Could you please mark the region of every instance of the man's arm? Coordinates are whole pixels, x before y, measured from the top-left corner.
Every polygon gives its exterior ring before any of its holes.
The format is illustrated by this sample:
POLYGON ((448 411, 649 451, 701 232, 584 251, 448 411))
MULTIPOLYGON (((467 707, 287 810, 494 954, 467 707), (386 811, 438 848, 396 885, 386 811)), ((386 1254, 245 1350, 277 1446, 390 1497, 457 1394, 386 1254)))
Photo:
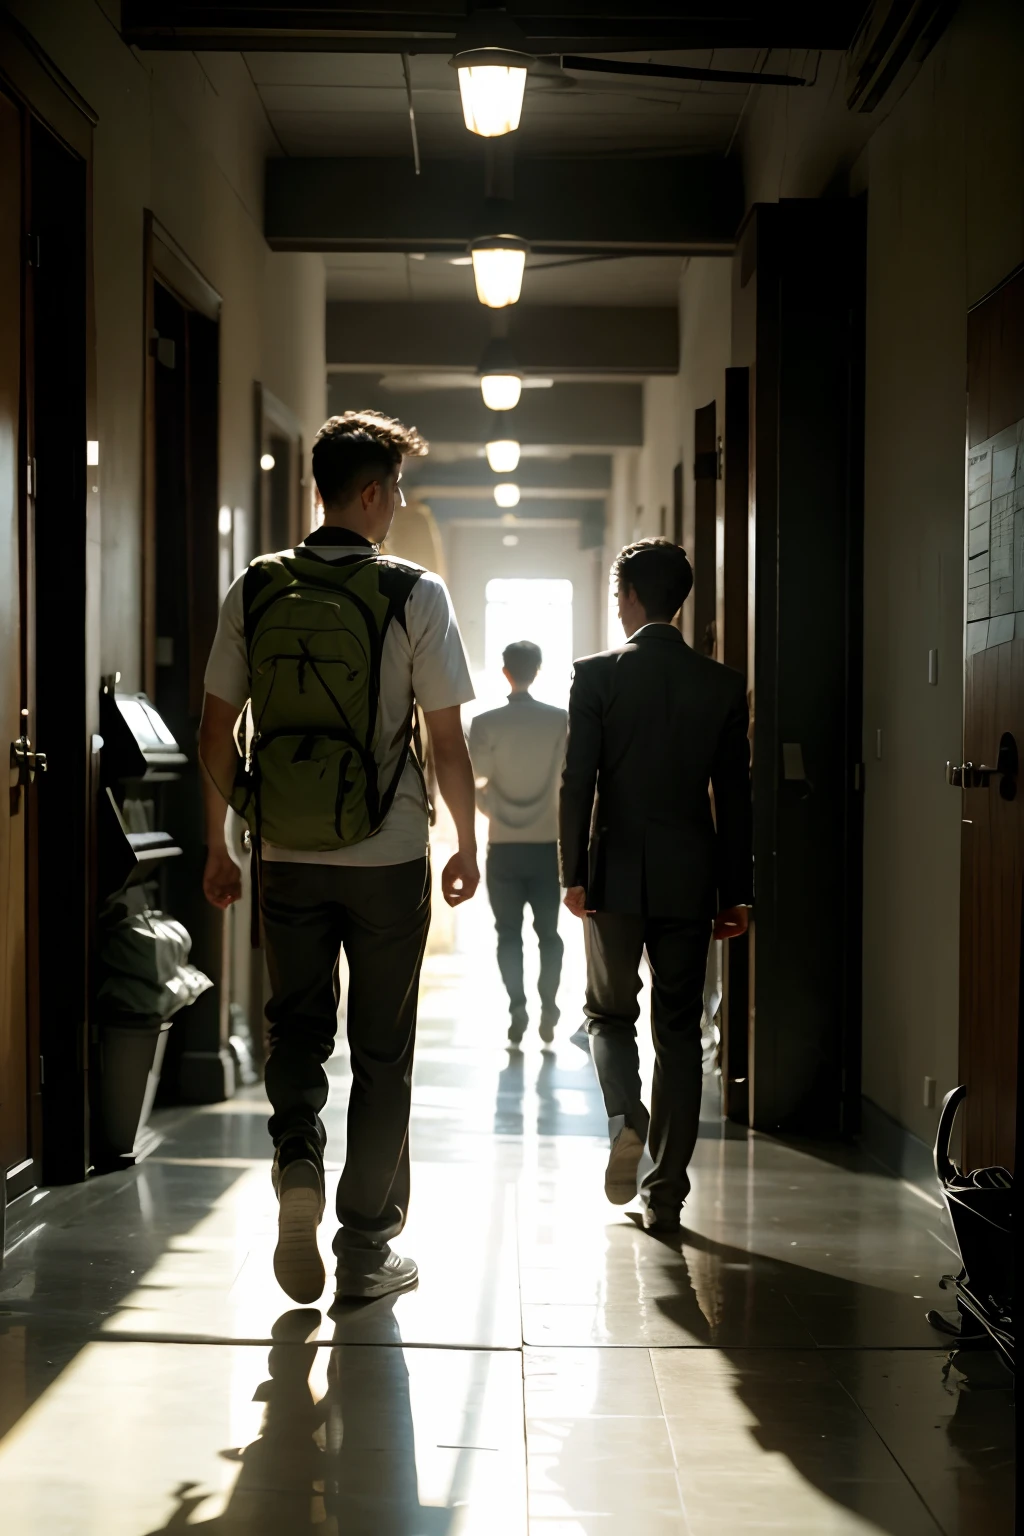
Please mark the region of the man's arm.
POLYGON ((559 853, 562 885, 566 890, 565 905, 577 916, 585 916, 589 836, 601 749, 603 728, 600 703, 587 668, 576 667, 569 699, 568 734, 559 805, 559 853))
POLYGON ((432 748, 438 787, 455 824, 459 848, 446 865, 441 875, 442 894, 449 905, 454 907, 473 897, 479 883, 475 826, 476 794, 473 770, 462 726, 460 706, 454 706, 424 713, 432 748))
POLYGON ((717 871, 720 911, 716 920, 715 937, 733 937, 747 930, 747 907, 753 898, 752 817, 748 738, 749 718, 742 680, 737 678, 737 686, 718 744, 711 775, 715 803, 717 854, 717 871))
POLYGON ((199 735, 199 752, 202 775, 207 851, 203 880, 204 895, 213 906, 224 909, 240 898, 242 891, 240 870, 228 852, 225 835, 225 807, 233 785, 238 762, 238 755, 234 739, 234 726, 239 714, 238 707, 208 692, 205 697, 199 735))

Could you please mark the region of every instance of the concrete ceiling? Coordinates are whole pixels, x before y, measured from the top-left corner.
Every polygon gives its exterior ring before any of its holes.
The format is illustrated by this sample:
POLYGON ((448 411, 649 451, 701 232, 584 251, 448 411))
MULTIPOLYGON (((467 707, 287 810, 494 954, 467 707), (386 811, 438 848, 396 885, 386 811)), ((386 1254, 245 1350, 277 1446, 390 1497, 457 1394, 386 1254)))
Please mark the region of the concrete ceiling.
MULTIPOLYGON (((684 257, 564 258, 538 256, 528 260, 521 304, 552 306, 623 305, 633 307, 675 306, 684 257)), ((475 288, 469 258, 430 253, 411 255, 395 252, 333 252, 325 254, 328 300, 427 303, 450 301, 475 302, 475 288)))
MULTIPOLYGON (((517 148, 525 155, 549 153, 556 143, 560 154, 601 155, 610 152, 723 153, 731 146, 750 87, 741 84, 604 78, 551 68, 529 77, 517 148)), ((412 155, 408 104, 401 58, 394 54, 300 54, 246 53, 245 59, 283 153, 291 157, 412 155)), ((456 74, 442 55, 410 57, 412 96, 422 157, 453 157, 464 152, 466 140, 456 74)), ((650 60, 665 64, 744 71, 763 70, 768 59, 768 49, 707 50, 657 53, 650 60)), ((786 50, 772 60, 772 68, 786 68, 793 50, 786 50)), ((807 50, 801 50, 794 63, 802 65, 807 50)))

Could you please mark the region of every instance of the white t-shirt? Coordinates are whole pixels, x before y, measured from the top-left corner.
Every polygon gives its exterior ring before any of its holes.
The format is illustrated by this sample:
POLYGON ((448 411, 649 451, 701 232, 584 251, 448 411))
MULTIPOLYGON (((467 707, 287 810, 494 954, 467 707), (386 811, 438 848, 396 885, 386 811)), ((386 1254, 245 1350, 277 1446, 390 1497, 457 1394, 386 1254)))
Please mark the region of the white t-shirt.
MULTIPOLYGON (((424 571, 410 593, 405 609, 405 626, 393 619, 387 631, 382 654, 377 759, 379 784, 382 794, 391 781, 405 742, 404 729, 413 700, 426 712, 464 704, 475 697, 459 628, 444 581, 434 573, 424 571)), ((388 816, 377 834, 350 848, 328 851, 302 851, 286 849, 263 841, 263 855, 266 861, 372 867, 400 864, 424 857, 428 841, 428 813, 421 775, 411 759, 406 765, 388 816)), ((231 585, 223 604, 204 679, 204 691, 242 709, 250 694, 250 678, 244 632, 243 574, 231 585)), ((319 540, 308 547, 328 562, 369 552, 368 544, 327 545, 319 540)), ((409 566, 413 563, 388 556, 391 563, 409 566)))

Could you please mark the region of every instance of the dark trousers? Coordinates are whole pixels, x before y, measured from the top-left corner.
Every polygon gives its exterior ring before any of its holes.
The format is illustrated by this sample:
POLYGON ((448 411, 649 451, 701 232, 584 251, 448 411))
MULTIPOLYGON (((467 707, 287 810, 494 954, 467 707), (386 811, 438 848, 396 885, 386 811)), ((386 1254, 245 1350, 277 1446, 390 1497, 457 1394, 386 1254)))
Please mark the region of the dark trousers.
POLYGON ((406 1220, 410 1185, 408 1134, 419 977, 430 917, 430 866, 425 858, 396 866, 352 867, 266 862, 262 870, 263 928, 272 995, 267 1007, 270 1051, 266 1066, 266 1089, 274 1112, 268 1125, 276 1148, 288 1137, 302 1134, 322 1159, 327 1137, 319 1114, 329 1097, 324 1066, 334 1049, 340 993, 339 958, 344 947, 350 974, 346 1024, 352 1071, 345 1164, 338 1187, 337 1215, 347 1233, 383 1242, 400 1232, 406 1220))
POLYGON ((676 1217, 690 1189, 687 1169, 697 1141, 702 1083, 701 1021, 711 922, 599 912, 584 920, 588 980, 585 1010, 592 1054, 613 1137, 625 1123, 647 1140, 654 1166, 642 1182, 642 1199, 659 1217, 676 1217), (640 987, 639 966, 645 947, 652 975, 652 1027, 656 1058, 650 1115, 642 1102, 636 1034, 640 987))
POLYGON ((495 920, 498 943, 498 964, 512 1009, 522 1009, 526 1004, 523 971, 523 922, 525 906, 530 905, 540 952, 539 994, 544 1011, 554 1011, 561 973, 563 944, 557 930, 561 895, 557 858, 557 843, 493 843, 488 848, 486 868, 487 891, 495 920))

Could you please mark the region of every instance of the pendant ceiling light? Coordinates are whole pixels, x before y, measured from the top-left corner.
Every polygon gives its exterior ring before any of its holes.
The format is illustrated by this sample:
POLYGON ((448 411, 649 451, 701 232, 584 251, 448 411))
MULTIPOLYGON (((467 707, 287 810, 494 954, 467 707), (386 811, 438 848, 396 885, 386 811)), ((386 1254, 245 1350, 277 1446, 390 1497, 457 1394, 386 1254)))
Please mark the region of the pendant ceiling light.
POLYGON ((512 508, 518 505, 521 497, 520 487, 512 482, 500 482, 494 486, 494 500, 499 508, 512 508))
POLYGON ((508 341, 503 338, 492 338, 485 349, 478 370, 482 397, 486 407, 495 411, 504 411, 512 409, 518 404, 522 387, 522 374, 508 341))
POLYGON ((513 235, 499 235, 474 240, 469 248, 479 303, 492 308, 503 308, 518 302, 521 292, 526 257, 529 251, 528 243, 513 235))
POLYGON ((457 70, 465 123, 468 130, 482 137, 497 137, 516 130, 520 124, 527 72, 534 59, 525 50, 526 37, 503 10, 477 12, 457 36, 456 50, 449 63, 457 70))
POLYGON ((520 457, 520 445, 518 441, 507 439, 497 439, 485 444, 486 459, 491 470, 496 473, 513 473, 518 465, 520 457))
POLYGON ((481 377, 481 393, 485 405, 489 409, 497 411, 511 410, 518 404, 522 386, 522 379, 517 375, 490 374, 481 377))

